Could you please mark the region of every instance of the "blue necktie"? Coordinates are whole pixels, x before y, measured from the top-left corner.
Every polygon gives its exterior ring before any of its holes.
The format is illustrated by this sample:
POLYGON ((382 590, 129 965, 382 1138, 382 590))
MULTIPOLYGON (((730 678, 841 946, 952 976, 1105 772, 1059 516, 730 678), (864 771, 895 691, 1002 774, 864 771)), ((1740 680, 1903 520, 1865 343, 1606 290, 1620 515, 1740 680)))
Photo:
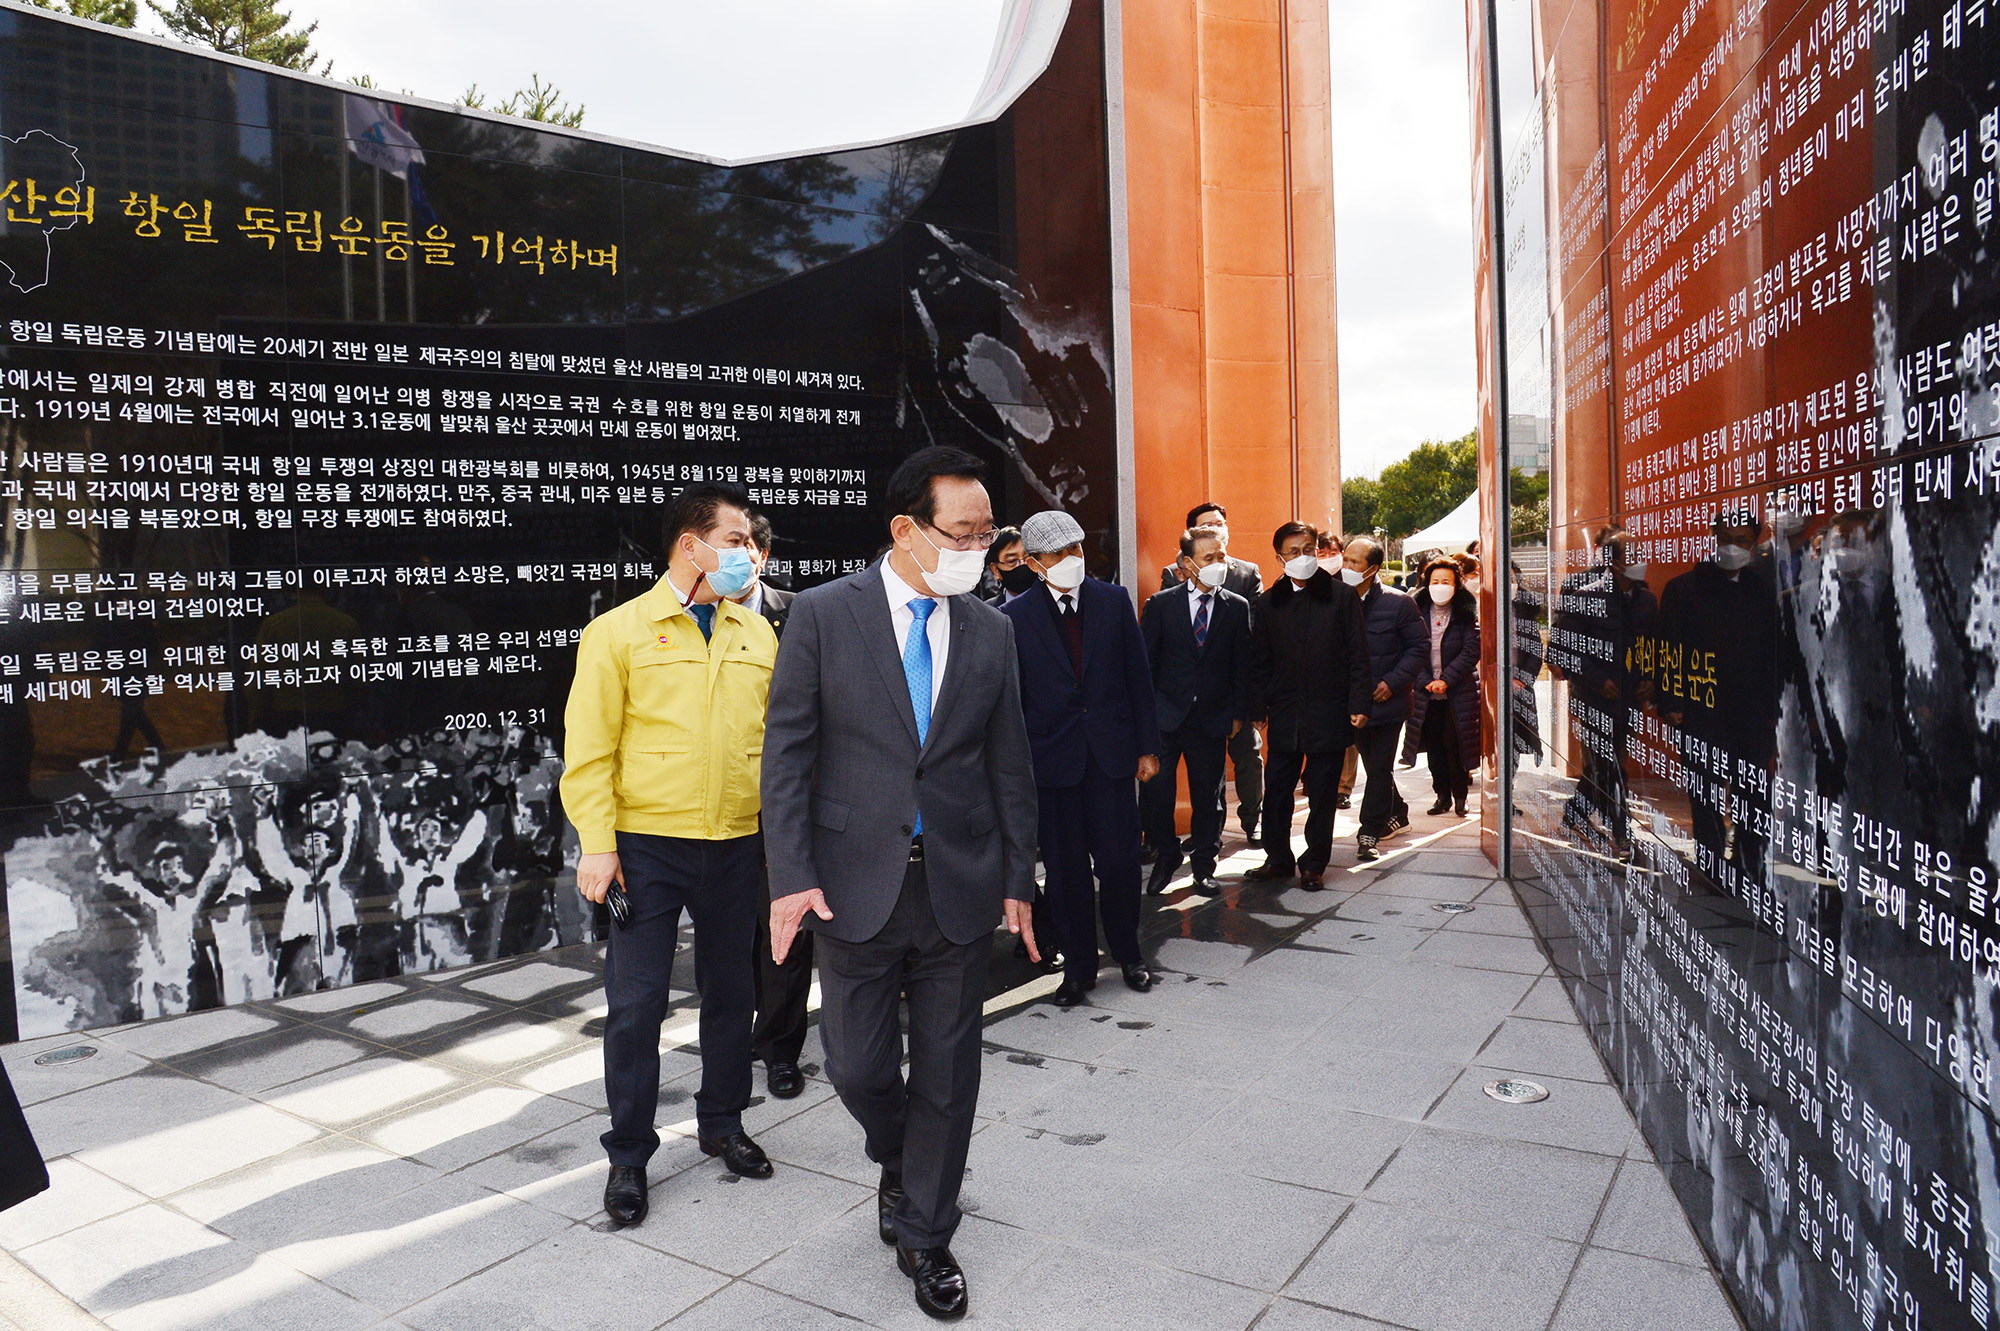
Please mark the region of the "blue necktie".
POLYGON ((1198 649, 1204 647, 1209 624, 1209 594, 1204 594, 1198 597, 1198 608, 1193 623, 1193 630, 1198 649))
POLYGON ((714 604, 689 604, 686 608, 697 623, 703 633, 705 641, 710 640, 712 636, 715 608, 714 604))
MULTIPOLYGON (((926 740, 932 713, 933 658, 927 632, 927 620, 938 604, 934 599, 912 598, 908 604, 913 617, 903 656, 903 663, 910 694, 920 748, 926 740)), ((914 826, 917 836, 922 834, 922 816, 919 810, 914 826)))

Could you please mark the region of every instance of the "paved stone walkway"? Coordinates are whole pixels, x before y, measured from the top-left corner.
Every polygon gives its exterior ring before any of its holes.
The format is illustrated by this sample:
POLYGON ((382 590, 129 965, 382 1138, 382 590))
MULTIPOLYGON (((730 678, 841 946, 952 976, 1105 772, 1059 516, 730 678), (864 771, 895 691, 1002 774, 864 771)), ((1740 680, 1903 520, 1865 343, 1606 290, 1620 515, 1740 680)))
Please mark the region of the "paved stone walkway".
MULTIPOLYGON (((1055 984, 1001 951, 958 1253, 972 1284, 971 1324, 1023 1328, 1501 1331, 1724 1331, 1739 1326, 1511 895, 1479 854, 1471 826, 1421 817, 1396 857, 1352 873, 1349 839, 1322 893, 1231 886, 1223 899, 1149 898, 1147 951, 1168 973, 1155 993, 1131 994, 1108 969, 1088 1006, 1062 1013, 1039 999, 1055 984), (1510 1074, 1548 1087, 1541 1104, 1502 1105, 1480 1088, 1510 1074)), ((575 948, 498 965, 0 1049, 53 1170, 54 1192, 0 1216, 0 1323, 34 1331, 71 1327, 467 1331, 929 1326, 874 1232, 872 1182, 857 1129, 817 1076, 798 1100, 759 1100, 746 1124, 779 1164, 772 1182, 737 1181, 692 1142, 693 1011, 683 1003, 670 1019, 651 1218, 633 1231, 602 1229, 600 993, 594 950, 575 948), (48 1067, 37 1056, 81 1043, 96 1055, 48 1067)))

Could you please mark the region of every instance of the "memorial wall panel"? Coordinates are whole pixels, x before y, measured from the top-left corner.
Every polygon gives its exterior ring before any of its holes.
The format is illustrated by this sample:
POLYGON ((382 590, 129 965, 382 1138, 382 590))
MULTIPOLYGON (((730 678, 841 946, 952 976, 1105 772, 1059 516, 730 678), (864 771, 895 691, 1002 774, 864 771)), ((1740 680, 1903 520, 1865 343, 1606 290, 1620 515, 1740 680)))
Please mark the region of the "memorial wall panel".
POLYGON ((1983 0, 1476 1, 1492 31, 1504 313, 1500 473, 1516 468, 1500 523, 1512 567, 1506 652, 1511 859, 1517 887, 1601 1052, 1745 1319, 1762 1328, 1989 1327, 2000 1274, 2000 1143, 1991 1102, 2000 967, 2000 389, 2000 16, 1983 0))
MULTIPOLYGON (((1102 135, 1050 162, 1015 154, 1015 133, 1045 138, 1026 104, 992 124, 907 143, 731 169, 489 117, 404 105, 95 28, 0 12, 0 341, 0 901, 4 901, 0 1041, 504 956, 602 936, 570 885, 576 847, 558 799, 563 708, 579 630, 658 576, 660 512, 680 485, 713 478, 742 484, 778 534, 767 577, 797 589, 862 568, 886 538, 877 498, 897 460, 933 440, 985 456, 1003 521, 1061 501, 1085 523, 1096 570, 1115 577, 1116 454, 1110 401, 1108 230, 1037 236, 1033 277, 1020 275, 1018 197, 1067 216, 1106 217, 1102 135)), ((1066 41, 1098 42, 1096 5, 1077 4, 1066 41)))

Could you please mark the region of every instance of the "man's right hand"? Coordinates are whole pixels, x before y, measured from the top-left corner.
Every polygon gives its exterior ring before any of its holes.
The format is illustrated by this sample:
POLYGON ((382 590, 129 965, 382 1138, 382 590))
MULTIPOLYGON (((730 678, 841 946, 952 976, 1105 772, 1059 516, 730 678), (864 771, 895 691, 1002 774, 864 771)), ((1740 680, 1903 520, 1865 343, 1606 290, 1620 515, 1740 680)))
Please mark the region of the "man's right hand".
POLYGON ((769 923, 774 963, 783 963, 788 955, 801 923, 809 910, 823 920, 830 920, 834 917, 820 889, 812 889, 807 891, 776 898, 771 901, 769 923))
POLYGON ((1385 680, 1377 684, 1372 695, 1375 702, 1386 702, 1392 697, 1390 688, 1385 680))
POLYGON ((591 902, 601 904, 607 899, 611 885, 615 882, 623 889, 622 867, 616 851, 581 855, 579 859, 576 872, 577 887, 582 896, 591 902))

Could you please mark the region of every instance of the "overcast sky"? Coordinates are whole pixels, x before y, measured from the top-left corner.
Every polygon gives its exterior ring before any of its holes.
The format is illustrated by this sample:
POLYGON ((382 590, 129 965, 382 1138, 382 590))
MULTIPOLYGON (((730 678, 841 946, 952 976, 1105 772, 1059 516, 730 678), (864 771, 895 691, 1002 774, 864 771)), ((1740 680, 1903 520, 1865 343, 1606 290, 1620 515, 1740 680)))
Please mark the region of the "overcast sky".
MULTIPOLYGON (((587 108, 586 128, 730 158, 893 136, 958 120, 986 70, 1001 0, 562 0, 292 0, 291 12, 320 22, 314 41, 341 79, 366 73, 384 87, 449 101, 474 81, 497 100, 539 73, 587 108)), ((1464 0, 1331 0, 1342 439, 1345 475, 1374 475, 1423 439, 1458 437, 1475 424, 1464 0)))
POLYGON ((1343 471, 1346 476, 1374 475, 1425 439, 1457 438, 1476 426, 1472 239, 1464 0, 1330 0, 1332 27, 1333 124, 1336 189, 1339 344, 1343 471))

